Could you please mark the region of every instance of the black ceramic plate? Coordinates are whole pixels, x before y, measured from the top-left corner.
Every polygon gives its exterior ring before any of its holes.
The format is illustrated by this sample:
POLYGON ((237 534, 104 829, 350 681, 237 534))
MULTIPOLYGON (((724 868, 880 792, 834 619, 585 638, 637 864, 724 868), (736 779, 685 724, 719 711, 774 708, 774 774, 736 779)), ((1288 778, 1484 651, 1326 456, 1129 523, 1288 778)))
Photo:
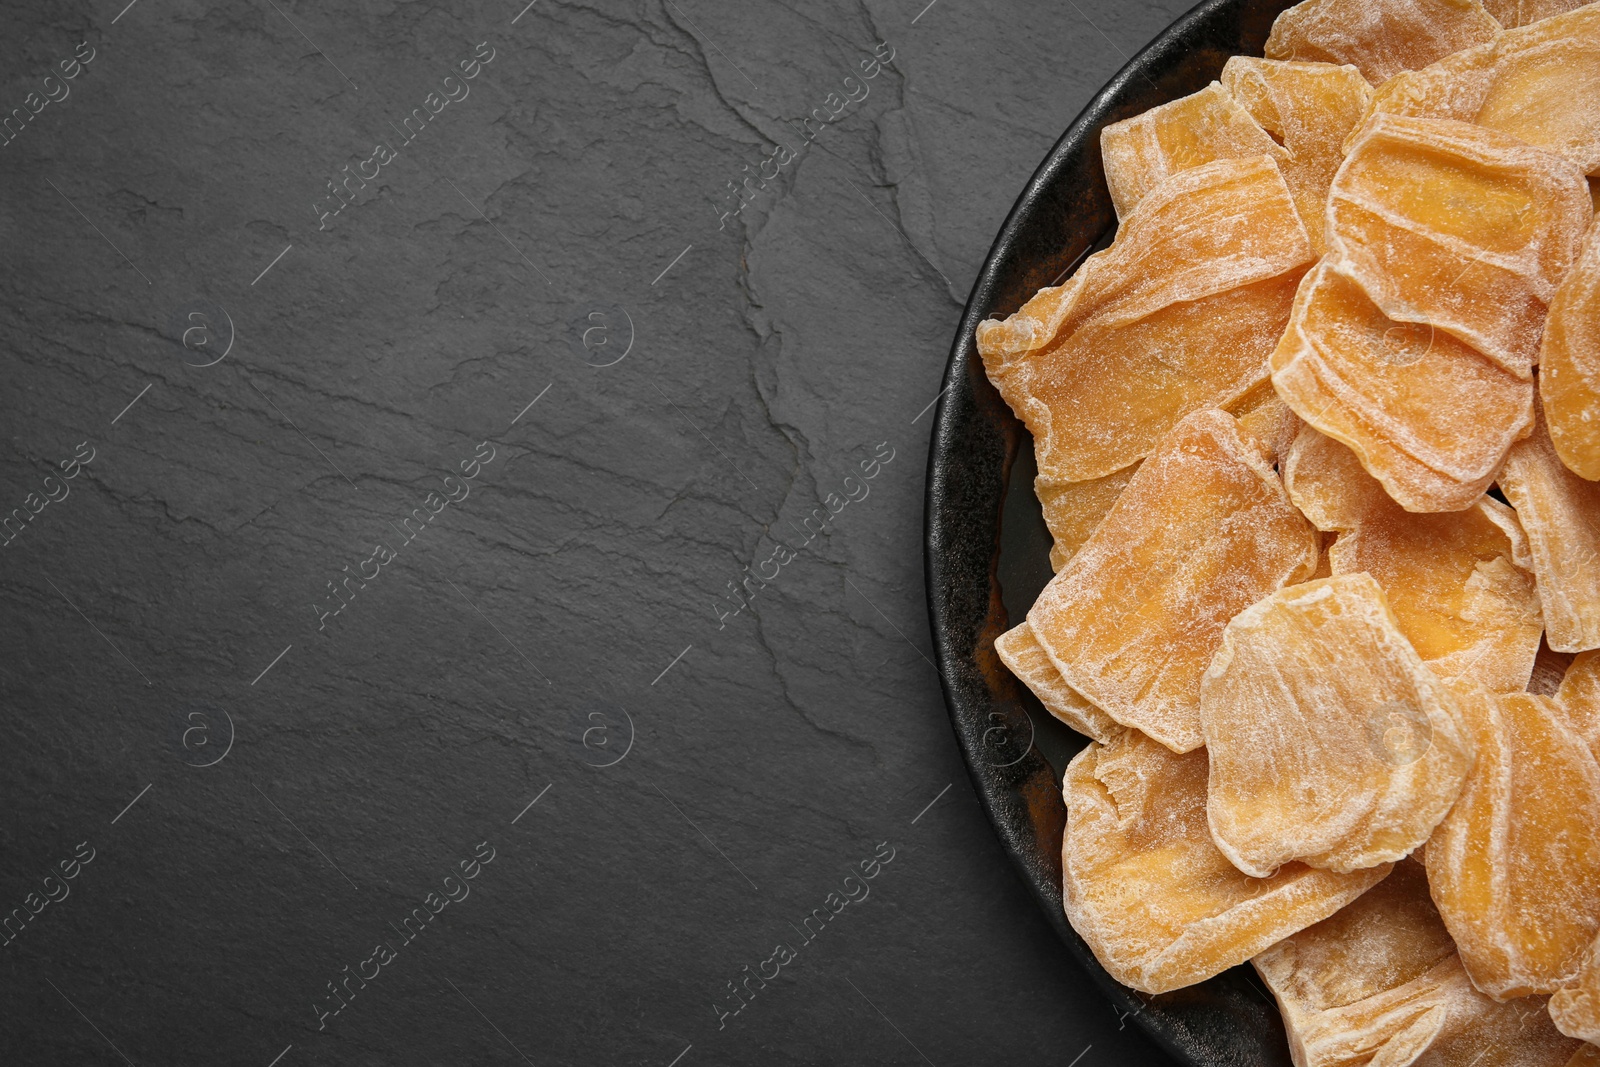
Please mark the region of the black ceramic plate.
POLYGON ((1032 489, 1032 440, 985 377, 973 338, 980 321, 1013 313, 1040 288, 1059 283, 1085 255, 1108 240, 1116 222, 1100 163, 1099 132, 1104 126, 1206 87, 1233 54, 1260 55, 1272 23, 1289 0, 1207 0, 1182 17, 1130 61, 1074 121, 1039 167, 1003 224, 970 296, 953 345, 932 440, 927 485, 925 544, 926 583, 939 668, 949 714, 973 782, 1002 843, 1062 939, 1114 1002, 1182 1063, 1212 1067, 1288 1067, 1291 1061, 1279 1014, 1254 977, 1243 966, 1192 988, 1147 998, 1111 980, 1067 922, 1062 911, 1060 847, 1066 814, 1059 792, 1060 770, 1084 740, 1057 724, 999 663, 993 640, 1025 612, 1049 576, 1048 539, 1032 489))

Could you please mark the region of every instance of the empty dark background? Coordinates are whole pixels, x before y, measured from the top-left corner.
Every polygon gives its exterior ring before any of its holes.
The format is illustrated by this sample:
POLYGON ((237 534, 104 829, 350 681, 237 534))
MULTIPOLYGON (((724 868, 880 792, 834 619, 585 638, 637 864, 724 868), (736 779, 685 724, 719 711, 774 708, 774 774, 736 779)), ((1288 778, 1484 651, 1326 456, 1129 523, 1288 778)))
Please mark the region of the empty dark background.
POLYGON ((1187 4, 941 0, 665 0, 314 4, 301 0, 19 0, 0 9, 0 113, 38 111, 0 151, 0 514, 18 513, 0 569, 0 912, 32 917, 0 950, 0 1062, 24 1064, 904 1064, 1161 1062, 1079 973, 1013 875, 967 785, 930 662, 920 544, 927 441, 952 329, 994 233, 1037 162, 1094 90, 1187 4), (409 945, 395 928, 478 848, 495 856, 409 945), (795 929, 864 859, 894 855, 809 945, 795 929), (735 1016, 730 991, 782 941, 798 955, 735 1016), (381 140, 397 154, 333 217, 328 183, 356 171, 381 140), (382 941, 395 956, 336 1016, 330 990, 382 941), (729 584, 771 565, 778 542, 797 552, 739 614, 729 584), (451 476, 456 495, 408 545, 397 527, 451 476), (329 582, 365 572, 378 542, 396 553, 339 613, 329 582), (446 83, 458 94, 406 145, 396 127, 446 83), (475 52, 494 55, 469 82, 442 80, 475 52), (808 143, 797 126, 814 109, 837 116, 808 143), (85 842, 93 861, 46 883, 85 842), (461 480, 475 450, 495 458, 461 480), (63 480, 74 450, 94 458, 63 480))

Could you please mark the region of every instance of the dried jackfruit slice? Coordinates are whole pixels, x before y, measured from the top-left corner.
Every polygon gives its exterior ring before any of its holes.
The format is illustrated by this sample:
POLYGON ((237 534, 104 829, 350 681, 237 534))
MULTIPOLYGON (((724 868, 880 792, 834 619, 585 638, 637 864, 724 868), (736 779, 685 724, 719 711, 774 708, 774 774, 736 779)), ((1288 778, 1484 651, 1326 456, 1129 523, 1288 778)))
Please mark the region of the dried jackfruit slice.
POLYGON ((1062 785, 1068 820, 1063 840, 1063 904, 1068 919, 1112 976, 1135 989, 1154 994, 1197 983, 1245 960, 1291 934, 1329 916, 1386 876, 1388 866, 1342 875, 1291 863, 1269 879, 1253 879, 1235 869, 1213 843, 1205 818, 1207 758, 1203 750, 1177 756, 1138 731, 1129 730, 1107 745, 1092 743, 1069 764, 1062 785))
POLYGON ((1028 623, 1024 622, 996 638, 995 650, 1006 667, 1029 688, 1051 714, 1074 730, 1098 741, 1108 742, 1125 729, 1067 685, 1043 648, 1038 644, 1028 623))
POLYGON ((1528 433, 1533 422, 1534 387, 1441 330, 1395 321, 1385 316, 1353 279, 1327 256, 1303 281, 1289 326, 1271 360, 1272 380, 1279 394, 1307 424, 1352 448, 1364 467, 1406 511, 1452 511, 1471 507, 1493 480, 1512 442, 1528 433))
POLYGON ((1555 701, 1566 714, 1568 723, 1584 740, 1594 754, 1600 759, 1600 651, 1588 651, 1568 658, 1570 662, 1554 694, 1555 701))
POLYGON ((1270 591, 1311 574, 1318 562, 1317 532, 1291 504, 1261 447, 1226 413, 1216 409, 1194 413, 1182 421, 1147 458, 1094 534, 1042 591, 1026 618, 1069 685, 1123 725, 1136 727, 1179 753, 1200 746, 1199 684, 1229 618, 1270 591))
POLYGON ((1299 273, 1310 260, 1309 243, 1281 174, 1269 157, 1220 161, 1178 173, 1147 194, 1123 223, 1112 246, 1090 257, 1065 286, 1043 289, 1009 319, 979 323, 976 338, 989 378, 1034 436, 1039 474, 1058 481, 1080 481, 1113 475, 1144 456, 1185 414, 1238 400, 1265 376, 1265 360, 1286 323, 1299 273))
POLYGON ((1376 86, 1402 71, 1421 68, 1459 50, 1490 40, 1501 27, 1478 0, 1305 0, 1277 16, 1264 50, 1267 58, 1355 65, 1369 82, 1376 86))
POLYGON ((1328 189, 1343 158, 1343 141, 1361 121, 1372 95, 1372 88, 1354 66, 1319 63, 1304 63, 1236 56, 1229 59, 1220 76, 1221 84, 1264 130, 1282 142, 1286 153, 1278 162, 1307 229, 1315 255, 1326 251, 1324 215, 1328 189))
POLYGON ((1477 739, 1477 761, 1456 804, 1427 841, 1426 860, 1431 892, 1476 988, 1498 1000, 1552 992, 1575 976, 1583 953, 1600 930, 1600 766, 1553 699, 1526 694, 1492 694, 1479 687, 1458 683, 1453 689, 1477 739))
POLYGON ((1281 163, 1289 157, 1283 146, 1274 141, 1217 81, 1204 89, 1102 128, 1100 142, 1106 180, 1118 218, 1124 220, 1144 195, 1173 174, 1220 159, 1268 156, 1281 163))
POLYGON ((1058 572, 1089 537, 1108 513, 1138 468, 1137 462, 1129 467, 1101 478, 1078 481, 1061 481, 1040 475, 1035 478, 1034 487, 1042 508, 1043 517, 1054 540, 1050 553, 1051 570, 1058 572))
POLYGON ((1575 476, 1558 457, 1541 418, 1534 434, 1512 447, 1498 481, 1526 531, 1543 608, 1548 643, 1556 651, 1575 652, 1600 647, 1600 484, 1575 476))
POLYGON ((1579 1043, 1562 1037, 1546 1016, 1544 997, 1498 1003, 1473 988, 1430 898, 1424 868, 1413 859, 1397 863, 1389 877, 1335 915, 1273 946, 1252 961, 1281 1006, 1296 1067, 1363 1067, 1417 1063, 1440 1067, 1565 1067, 1579 1043))
POLYGON ((1575 262, 1592 215, 1583 174, 1569 161, 1482 126, 1445 119, 1419 118, 1379 113, 1352 138, 1346 160, 1329 191, 1328 214, 1329 246, 1343 258, 1345 269, 1389 318, 1447 332, 1519 377, 1530 378, 1545 317, 1556 285, 1575 262))
POLYGON ((1486 495, 1463 511, 1428 514, 1409 513, 1394 502, 1345 446, 1308 427, 1300 432, 1281 467, 1286 490, 1296 505, 1320 529, 1341 534, 1329 551, 1332 575, 1369 573, 1383 590, 1403 634, 1440 680, 1467 678, 1495 691, 1522 691, 1528 684, 1541 641, 1543 622, 1525 534, 1511 509, 1486 495))
POLYGON ((1482 0, 1486 9, 1506 30, 1521 27, 1583 6, 1586 0, 1482 0))
POLYGON ((1262 878, 1293 860, 1342 873, 1403 859, 1426 840, 1455 801, 1474 759, 1472 738, 1447 687, 1429 671, 1400 630, 1379 585, 1370 575, 1358 572, 1280 589, 1232 619, 1201 684, 1201 719, 1210 760, 1209 824, 1218 847, 1245 873, 1262 878))
POLYGON ((1573 982, 1553 995, 1548 1008, 1551 1018, 1564 1035, 1600 1045, 1600 941, 1593 942, 1585 955, 1578 973, 1573 982))
POLYGON ((1569 469, 1587 480, 1600 480, 1600 223, 1591 225, 1581 256, 1555 290, 1541 342, 1539 391, 1547 426, 1555 449, 1569 469))
POLYGON ((1529 144, 1562 155, 1587 174, 1600 172, 1600 45, 1600 9, 1591 4, 1496 36, 1493 40, 1453 54, 1425 68, 1398 75, 1380 87, 1372 100, 1369 115, 1381 113, 1455 119, 1498 130, 1529 144))
POLYGON ((1275 463, 1281 462, 1304 424, 1293 411, 1274 394, 1270 399, 1246 412, 1237 416, 1240 429, 1260 442, 1270 460, 1275 463))

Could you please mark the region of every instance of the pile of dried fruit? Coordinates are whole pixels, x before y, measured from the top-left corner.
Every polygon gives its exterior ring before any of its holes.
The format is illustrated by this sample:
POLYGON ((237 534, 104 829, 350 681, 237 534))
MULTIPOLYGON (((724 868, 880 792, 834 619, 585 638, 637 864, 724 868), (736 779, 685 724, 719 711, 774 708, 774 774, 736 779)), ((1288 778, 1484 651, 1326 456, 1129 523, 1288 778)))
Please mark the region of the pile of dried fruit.
POLYGON ((1298 1065, 1600 1065, 1600 902, 1600 293, 1600 7, 1549 0, 1307 0, 1277 18, 1264 59, 1234 57, 1209 88, 1103 130, 1103 165, 1120 224, 1113 244, 1005 320, 983 322, 976 337, 990 379, 1032 432, 1055 575, 1021 624, 996 641, 997 654, 1057 717, 1094 739, 1065 772, 1064 902, 1068 917, 1112 976, 1147 994, 1194 984, 1248 959, 1278 998, 1298 1065))

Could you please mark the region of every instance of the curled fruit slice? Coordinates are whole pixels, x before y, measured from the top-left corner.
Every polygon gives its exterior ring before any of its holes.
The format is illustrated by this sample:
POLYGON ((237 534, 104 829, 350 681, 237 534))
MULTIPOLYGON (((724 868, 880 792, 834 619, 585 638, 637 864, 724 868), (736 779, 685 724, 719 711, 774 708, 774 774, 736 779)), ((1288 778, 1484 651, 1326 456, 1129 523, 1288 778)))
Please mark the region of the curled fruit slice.
POLYGON ((1553 446, 1569 469, 1587 480, 1600 480, 1600 223, 1592 224, 1578 261, 1556 289, 1545 326, 1540 353, 1540 396, 1553 446))
POLYGON ((1201 717, 1211 762, 1208 818, 1216 845, 1244 872, 1262 878, 1293 859, 1341 873, 1399 860, 1425 842, 1456 799, 1473 761, 1473 742, 1449 689, 1428 670, 1399 629, 1376 580, 1359 572, 1281 589, 1234 617, 1201 684, 1201 717))
POLYGON ((1104 477, 1082 481, 1063 481, 1040 475, 1035 478, 1034 486, 1046 524, 1053 538, 1050 559, 1052 570, 1058 572, 1078 549, 1085 543, 1108 513, 1138 468, 1136 464, 1104 477))
POLYGON ((1202 744, 1199 709, 1200 677, 1216 649, 1228 619, 1270 591, 1310 575, 1318 563, 1318 534, 1291 504, 1261 447, 1224 411, 1197 412, 1181 422, 1142 465, 1093 535, 1046 587, 1027 616, 1034 634, 1069 685, 1122 724, 1139 728, 1175 751, 1188 751, 1202 744))
POLYGON ((1326 251, 1324 216, 1328 189, 1344 155, 1343 142, 1362 119, 1372 95, 1371 87, 1354 66, 1282 61, 1238 56, 1229 59, 1220 77, 1221 83, 1260 126, 1283 143, 1285 153, 1278 161, 1307 229, 1315 255, 1326 251))
POLYGON ((1006 667, 1029 688, 1051 714, 1074 730, 1101 742, 1108 742, 1125 729, 1067 685, 1048 655, 1036 640, 1028 623, 1024 622, 996 638, 995 650, 1006 667))
POLYGON ((1568 160, 1529 146, 1510 135, 1464 122, 1377 114, 1352 139, 1346 159, 1330 189, 1328 208, 1329 246, 1343 258, 1346 270, 1389 318, 1447 332, 1522 379, 1530 378, 1547 309, 1557 283, 1575 262, 1592 215, 1583 174, 1568 160))
POLYGON ((1491 41, 1453 54, 1421 70, 1399 74, 1380 87, 1371 104, 1371 112, 1447 118, 1474 123, 1509 134, 1529 144, 1565 156, 1585 173, 1600 173, 1600 110, 1594 105, 1600 90, 1600 9, 1591 4, 1497 36, 1491 41))
POLYGON ((1320 530, 1340 533, 1329 552, 1332 574, 1370 573, 1382 589, 1401 629, 1424 662, 1444 681, 1463 677, 1496 691, 1522 691, 1529 683, 1544 628, 1527 540, 1513 510, 1486 495, 1463 511, 1428 514, 1406 512, 1365 472, 1350 449, 1308 427, 1299 432, 1282 467, 1285 486, 1292 500, 1320 530))
POLYGON ((1432 895, 1476 988, 1499 1000, 1553 992, 1576 975, 1581 957, 1600 930, 1600 765, 1552 699, 1528 694, 1492 694, 1478 687, 1460 684, 1453 688, 1477 738, 1478 758, 1460 797, 1427 844, 1426 862, 1432 895))
POLYGON ((1493 480, 1512 442, 1528 433, 1533 423, 1534 385, 1499 366, 1441 330, 1393 321, 1374 304, 1359 285, 1326 257, 1303 281, 1289 326, 1271 360, 1273 383, 1284 400, 1310 425, 1350 447, 1366 469, 1404 509, 1419 512, 1453 511, 1471 507, 1493 480))
POLYGON ((1600 647, 1600 484, 1577 477, 1560 461, 1541 420, 1534 435, 1512 447, 1498 482, 1516 511, 1529 539, 1533 568, 1542 600, 1548 643, 1556 651, 1575 652, 1600 647))
POLYGON ((1556 702, 1566 714, 1568 723, 1584 740, 1600 760, 1600 651, 1587 651, 1574 657, 1567 656, 1568 664, 1554 694, 1556 702))
POLYGON ((1274 993, 1282 1010, 1297 1067, 1363 1067, 1417 1063, 1443 1067, 1565 1067, 1579 1043, 1562 1037, 1546 1016, 1544 997, 1498 1003, 1474 989, 1429 896, 1425 871, 1412 859, 1396 864, 1393 874, 1337 914, 1291 937, 1256 957, 1252 962, 1274 993))
POLYGON ((1478 0, 1305 0, 1277 16, 1264 50, 1268 58, 1354 64, 1374 86, 1405 70, 1421 68, 1463 48, 1491 40, 1501 27, 1478 0))
POLYGON ((1100 478, 1122 470, 1144 456, 1185 414, 1237 400, 1264 377, 1266 360, 1286 323, 1296 281, 1311 257, 1308 240, 1277 166, 1266 156, 1240 160, 1221 160, 1181 172, 1147 193, 1121 226, 1111 247, 1090 257, 1066 285, 1042 290, 1009 319, 980 323, 975 337, 989 377, 1035 438, 1039 475, 1062 482, 1100 478))
POLYGON ((1103 128, 1099 139, 1108 188, 1119 219, 1126 217, 1145 194, 1172 174, 1217 160, 1267 156, 1281 164, 1289 156, 1233 98, 1220 84, 1213 81, 1207 88, 1103 128))
POLYGON ((1158 993, 1194 984, 1242 962, 1285 937, 1329 916, 1383 878, 1388 866, 1341 875, 1291 863, 1269 879, 1252 879, 1234 868, 1213 843, 1205 819, 1207 759, 1203 750, 1178 756, 1137 731, 1126 731, 1109 745, 1091 744, 1067 767, 1062 790, 1068 813, 1063 845, 1063 899, 1066 916, 1114 978, 1143 992, 1158 993))

